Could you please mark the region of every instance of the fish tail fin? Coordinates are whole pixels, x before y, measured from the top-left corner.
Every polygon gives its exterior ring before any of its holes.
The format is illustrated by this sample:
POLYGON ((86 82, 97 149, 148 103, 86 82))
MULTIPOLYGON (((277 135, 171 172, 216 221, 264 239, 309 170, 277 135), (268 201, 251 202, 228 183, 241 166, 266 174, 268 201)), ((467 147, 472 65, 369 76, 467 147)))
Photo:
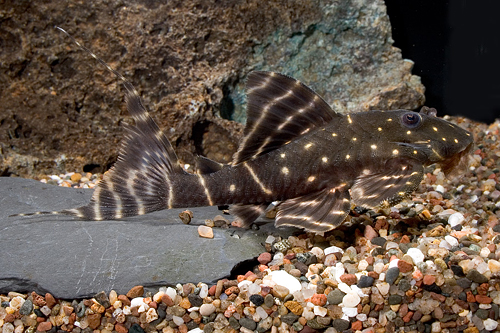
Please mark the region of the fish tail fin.
POLYGON ((79 43, 65 31, 61 28, 55 27, 70 37, 81 48, 90 54, 116 76, 121 79, 127 91, 127 109, 135 121, 135 125, 126 125, 125 130, 125 136, 120 149, 118 159, 114 166, 108 171, 97 185, 89 204, 82 207, 54 212, 41 212, 26 214, 17 214, 23 216, 42 215, 70 215, 89 220, 119 219, 124 217, 140 215, 172 207, 173 203, 173 185, 172 180, 176 177, 187 174, 180 165, 173 148, 163 132, 159 128, 144 106, 138 93, 131 83, 88 49, 79 43))

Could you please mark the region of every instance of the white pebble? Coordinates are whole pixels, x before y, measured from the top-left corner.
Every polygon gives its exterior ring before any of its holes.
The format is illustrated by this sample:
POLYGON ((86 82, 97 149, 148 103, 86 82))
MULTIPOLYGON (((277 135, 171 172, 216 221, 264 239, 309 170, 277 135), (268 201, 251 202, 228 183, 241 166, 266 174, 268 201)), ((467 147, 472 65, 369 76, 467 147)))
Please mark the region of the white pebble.
POLYGON ((459 245, 459 241, 455 237, 448 235, 447 235, 444 237, 445 239, 448 243, 450 245, 453 247, 453 246, 457 246, 459 245))
POLYGON ((386 248, 387 250, 395 248, 396 249, 400 248, 399 247, 399 245, 395 242, 390 241, 386 243, 386 248))
POLYGON ((323 307, 319 306, 314 306, 314 313, 315 315, 323 317, 326 316, 327 313, 327 309, 323 307))
POLYGON ((266 238, 265 243, 272 244, 275 242, 276 238, 274 236, 270 235, 266 238))
POLYGON ((41 306, 40 310, 45 316, 49 316, 51 313, 51 309, 47 306, 46 305, 42 307, 41 306))
POLYGON ((266 319, 268 316, 267 312, 260 306, 256 308, 256 312, 259 316, 262 319, 266 319))
POLYGON ((338 288, 343 292, 347 294, 352 292, 351 288, 346 283, 342 282, 341 281, 338 285, 338 288))
POLYGON ((441 185, 437 185, 435 189, 436 191, 441 193, 445 193, 445 188, 441 185))
POLYGON ((212 314, 216 309, 216 307, 212 304, 202 304, 199 310, 200 315, 204 316, 208 316, 212 314))
POLYGON ((353 307, 357 306, 360 302, 361 301, 360 296, 354 293, 347 293, 343 298, 342 302, 344 307, 353 307))
POLYGON ((138 307, 145 304, 144 303, 143 300, 145 299, 142 297, 136 297, 131 300, 131 305, 129 306, 134 307, 138 306, 136 307, 138 307))
POLYGON ((452 246, 445 240, 443 240, 439 243, 439 247, 442 248, 449 250, 450 250, 452 246))
POLYGON ((183 323, 184 325, 184 319, 183 321, 182 317, 179 317, 174 315, 172 318, 173 322, 178 326, 182 325, 183 323))
POLYGON ((374 267, 374 271, 379 274, 382 273, 383 270, 385 265, 384 264, 383 262, 377 262, 379 263, 375 263, 374 267))
POLYGON ((249 287, 248 291, 249 295, 257 294, 260 293, 261 289, 261 288, 258 284, 252 283, 249 287))
POLYGON ((380 293, 380 294, 384 296, 388 294, 390 287, 390 285, 386 282, 378 282, 380 283, 376 283, 376 286, 380 293))
POLYGON ((331 246, 324 249, 324 252, 325 256, 329 254, 336 253, 344 253, 343 249, 340 248, 335 246, 331 246))
POLYGON ((407 252, 407 253, 412 259, 414 263, 415 264, 419 264, 417 263, 423 262, 425 257, 421 250, 420 250, 417 248, 410 248, 407 252))
POLYGON ((433 322, 431 325, 431 332, 436 333, 441 332, 441 324, 438 320, 438 322, 433 322))
POLYGON ((485 330, 490 331, 496 330, 496 329, 498 326, 498 321, 494 320, 490 318, 489 318, 484 321, 483 320, 484 328, 485 330))
POLYGON ((358 309, 355 307, 343 307, 342 310, 343 314, 347 316, 348 317, 355 317, 358 313, 358 309))
POLYGON ((214 238, 213 230, 212 228, 208 226, 200 225, 198 228, 198 233, 200 237, 205 238, 214 238))
POLYGON ((462 224, 465 219, 462 213, 458 212, 449 216, 448 221, 448 223, 452 228, 460 224, 462 224))
POLYGON ((151 308, 147 311, 146 316, 146 321, 149 323, 157 319, 158 319, 158 315, 155 309, 153 308, 151 308))
POLYGON ((367 315, 363 313, 361 313, 357 315, 356 318, 358 320, 363 322, 367 320, 367 315))
POLYGON ((238 284, 238 288, 242 291, 246 291, 244 292, 248 291, 249 285, 253 284, 252 283, 252 282, 248 280, 244 280, 239 283, 238 284))
POLYGON ((367 261, 363 259, 359 261, 358 268, 359 271, 363 271, 366 270, 366 269, 369 265, 367 261))
POLYGON ((484 258, 488 257, 488 256, 491 252, 487 247, 483 247, 485 248, 482 248, 480 252, 480 256, 484 258))
POLYGON ((201 286, 199 296, 202 298, 204 298, 208 296, 208 285, 204 284, 201 284, 201 286))
POLYGON ((19 296, 14 296, 10 302, 10 307, 16 309, 14 310, 19 310, 24 303, 25 301, 25 299, 19 296))
POLYGON ((275 270, 277 271, 273 271, 268 275, 275 284, 278 285, 286 287, 289 291, 289 293, 294 293, 294 292, 302 289, 302 287, 299 281, 294 277, 285 271, 281 270, 275 270))
POLYGON ((498 326, 498 321, 489 318, 483 321, 485 329, 489 331, 491 331, 495 330, 498 326))
POLYGON ((168 287, 165 292, 172 300, 175 300, 176 294, 177 296, 177 291, 173 288, 172 287, 168 287))
POLYGON ((309 307, 305 307, 303 311, 302 316, 303 317, 307 320, 311 320, 315 317, 315 313, 314 313, 312 308, 309 307))
POLYGON ((11 323, 5 323, 2 328, 2 333, 13 333, 14 331, 14 325, 11 323))
POLYGON ((395 259, 393 260, 389 263, 388 270, 389 268, 398 267, 398 265, 399 259, 395 259))

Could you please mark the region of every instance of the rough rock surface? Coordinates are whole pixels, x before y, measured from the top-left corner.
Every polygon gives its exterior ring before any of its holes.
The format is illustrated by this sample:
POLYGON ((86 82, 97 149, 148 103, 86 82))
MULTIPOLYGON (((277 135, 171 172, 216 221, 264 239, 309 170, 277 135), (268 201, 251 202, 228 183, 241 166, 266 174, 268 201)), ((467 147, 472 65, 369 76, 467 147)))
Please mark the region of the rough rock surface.
POLYGON ((55 297, 68 299, 90 297, 103 290, 114 290, 124 294, 132 287, 139 284, 149 287, 157 287, 179 283, 200 282, 212 283, 230 274, 235 265, 258 256, 268 233, 289 235, 293 229, 275 229, 272 223, 262 225, 260 230, 226 229, 214 228, 214 239, 199 238, 196 227, 220 213, 216 207, 191 208, 195 216, 189 226, 182 223, 178 216, 182 209, 166 210, 143 216, 117 221, 83 221, 61 216, 7 217, 12 214, 45 210, 58 210, 86 204, 92 194, 92 190, 80 190, 44 184, 36 181, 3 176, 0 181, 0 251, 3 255, 0 261, 0 295, 11 291, 24 292, 52 293, 55 297))
POLYGON ((3 1, 0 8, 0 175, 34 176, 67 171, 104 171, 115 161, 122 134, 121 123, 130 121, 124 106, 124 94, 116 79, 54 27, 61 26, 119 71, 136 86, 153 115, 173 143, 182 161, 191 162, 194 152, 227 163, 236 149, 242 126, 227 119, 244 120, 244 96, 242 89, 246 76, 251 70, 262 69, 285 72, 308 83, 340 111, 400 108, 416 108, 423 103, 423 88, 418 77, 410 75, 411 62, 402 60, 400 51, 392 46, 390 26, 383 1, 334 0, 278 2, 251 0, 245 2, 192 0, 160 2, 147 0, 139 1, 99 1, 50 2, 32 1, 3 1))

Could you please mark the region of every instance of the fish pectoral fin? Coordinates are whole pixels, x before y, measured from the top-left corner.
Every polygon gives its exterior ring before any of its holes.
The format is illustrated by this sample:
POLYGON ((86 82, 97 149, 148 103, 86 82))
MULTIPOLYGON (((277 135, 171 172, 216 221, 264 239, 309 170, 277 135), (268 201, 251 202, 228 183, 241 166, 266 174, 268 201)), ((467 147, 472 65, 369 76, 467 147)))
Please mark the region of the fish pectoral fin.
POLYGON ((240 227, 244 228, 248 228, 255 220, 265 213, 266 208, 270 205, 268 203, 257 205, 248 205, 236 204, 231 206, 229 210, 230 214, 235 215, 238 219, 240 223, 240 227))
POLYGON ((304 134, 326 125, 335 118, 340 116, 318 95, 312 90, 297 80, 285 75, 271 72, 256 71, 249 74, 247 82, 247 94, 248 98, 247 119, 243 137, 239 148, 233 158, 233 165, 246 161, 281 147, 304 134))
POLYGON ((401 201, 416 189, 419 185, 423 178, 423 166, 416 160, 401 158, 395 158, 387 161, 384 167, 378 170, 370 171, 365 172, 356 179, 350 191, 353 202, 357 205, 368 208, 373 208, 383 203, 393 205, 401 201))
POLYGON ((350 210, 350 197, 349 192, 345 185, 341 187, 328 188, 296 198, 286 200, 278 205, 275 226, 292 226, 305 229, 307 231, 320 233, 329 231, 342 224, 350 210))

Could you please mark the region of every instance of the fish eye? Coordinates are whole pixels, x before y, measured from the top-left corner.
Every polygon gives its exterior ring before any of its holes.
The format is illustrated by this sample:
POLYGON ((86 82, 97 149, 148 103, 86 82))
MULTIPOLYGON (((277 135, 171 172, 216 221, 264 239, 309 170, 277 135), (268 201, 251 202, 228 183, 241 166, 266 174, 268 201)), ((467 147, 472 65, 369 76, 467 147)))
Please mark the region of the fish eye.
POLYGON ((401 118, 403 124, 407 127, 411 128, 415 128, 420 125, 421 119, 420 115, 418 113, 412 112, 408 112, 404 114, 403 114, 401 118))

